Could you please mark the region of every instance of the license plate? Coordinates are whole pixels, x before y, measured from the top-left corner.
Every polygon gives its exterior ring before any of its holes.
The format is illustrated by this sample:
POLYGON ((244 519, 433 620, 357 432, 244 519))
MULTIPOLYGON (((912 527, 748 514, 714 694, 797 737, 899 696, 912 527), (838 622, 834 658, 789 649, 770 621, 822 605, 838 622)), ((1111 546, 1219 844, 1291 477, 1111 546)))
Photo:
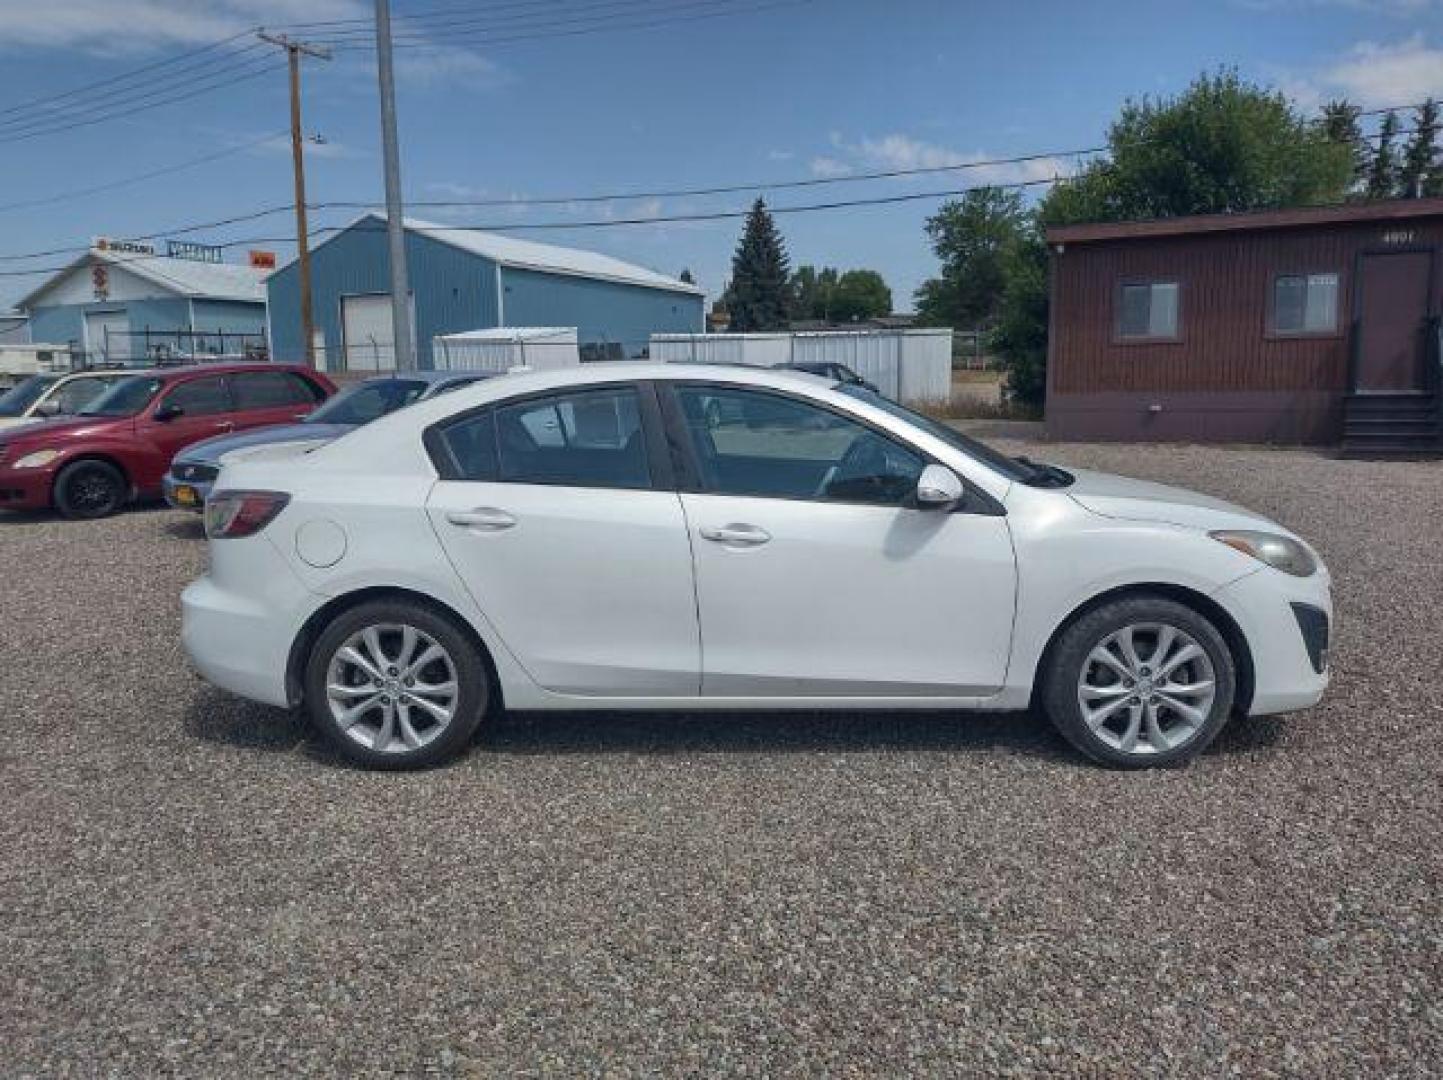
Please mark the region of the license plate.
POLYGON ((200 505, 201 500, 196 489, 188 485, 178 485, 174 490, 175 501, 182 506, 191 507, 200 505))

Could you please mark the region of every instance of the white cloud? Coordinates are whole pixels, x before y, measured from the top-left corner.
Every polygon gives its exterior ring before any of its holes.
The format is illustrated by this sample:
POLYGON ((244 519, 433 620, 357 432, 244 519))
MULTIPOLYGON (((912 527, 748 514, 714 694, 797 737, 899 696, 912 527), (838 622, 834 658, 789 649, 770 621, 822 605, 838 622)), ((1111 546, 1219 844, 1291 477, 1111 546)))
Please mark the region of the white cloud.
POLYGON ((34 47, 72 48, 99 53, 145 52, 185 45, 208 43, 259 24, 368 17, 368 6, 358 0, 220 0, 204 5, 191 0, 69 0, 56 4, 39 4, 31 0, 0 0, 0 47, 34 47))
POLYGON ((1443 97, 1443 49, 1429 46, 1420 33, 1395 44, 1384 44, 1372 41, 1359 42, 1340 59, 1324 68, 1309 82, 1317 84, 1330 96, 1342 96, 1365 107, 1381 107, 1417 103, 1428 97, 1443 97))
POLYGON ((965 179, 968 184, 1003 184, 1044 180, 1071 174, 1073 167, 1063 159, 1051 156, 1023 162, 984 164, 1001 156, 980 151, 965 153, 899 133, 892 133, 877 137, 864 137, 852 143, 835 133, 831 140, 840 157, 813 160, 813 174, 837 176, 862 171, 955 170, 955 176, 965 179))
MULTIPOLYGON (((367 156, 365 152, 346 144, 323 138, 320 142, 307 139, 303 145, 305 154, 308 159, 324 160, 353 159, 367 156)), ((259 142, 255 152, 288 156, 292 153, 290 136, 281 135, 259 142)))

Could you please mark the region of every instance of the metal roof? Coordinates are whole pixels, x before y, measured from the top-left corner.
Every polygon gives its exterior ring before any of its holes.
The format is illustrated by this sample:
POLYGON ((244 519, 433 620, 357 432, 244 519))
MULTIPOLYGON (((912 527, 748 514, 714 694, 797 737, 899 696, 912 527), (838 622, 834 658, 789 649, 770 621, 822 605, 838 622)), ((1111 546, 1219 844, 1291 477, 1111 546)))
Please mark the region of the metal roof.
POLYGON ((1384 222, 1443 216, 1443 198, 1421 198, 1352 203, 1328 206, 1217 214, 1182 216, 1172 218, 1079 224, 1048 228, 1046 235, 1048 243, 1071 243, 1251 230, 1261 230, 1369 222, 1384 222))
POLYGON ((265 303, 264 279, 267 271, 237 264, 211 263, 159 255, 143 255, 92 249, 79 257, 17 302, 19 308, 32 308, 39 297, 80 268, 98 262, 132 273, 167 291, 186 297, 265 303))
MULTIPOLYGON (((447 245, 485 258, 505 267, 608 281, 700 296, 705 294, 699 287, 625 261, 593 252, 524 240, 493 232, 447 226, 406 216, 404 223, 407 230, 447 245)), ((387 215, 377 210, 363 214, 312 249, 317 250, 368 219, 384 223, 387 215)))

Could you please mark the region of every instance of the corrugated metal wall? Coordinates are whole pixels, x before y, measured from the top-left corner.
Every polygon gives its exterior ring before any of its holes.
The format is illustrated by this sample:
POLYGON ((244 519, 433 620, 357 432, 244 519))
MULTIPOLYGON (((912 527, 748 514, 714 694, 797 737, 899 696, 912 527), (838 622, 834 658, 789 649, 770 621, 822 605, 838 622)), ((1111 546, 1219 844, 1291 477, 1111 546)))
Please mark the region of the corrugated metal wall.
POLYGON ((1278 230, 1072 243, 1052 256, 1052 321, 1050 339, 1048 418, 1054 433, 1069 437, 1124 437, 1261 438, 1282 441, 1326 441, 1335 437, 1347 378, 1357 256, 1362 251, 1401 246, 1443 244, 1443 226, 1435 222, 1369 222, 1278 230), (1277 337, 1269 329, 1271 295, 1277 274, 1328 272, 1339 274, 1338 331, 1328 336, 1277 337), (1180 341, 1129 343, 1116 338, 1119 285, 1132 279, 1178 281, 1180 341), (1163 423, 1158 412, 1177 413, 1163 423))
POLYGON ((663 331, 684 332, 701 330, 704 311, 702 296, 575 276, 546 273, 507 267, 503 268, 505 326, 576 326, 581 344, 606 343, 619 344, 627 357, 643 356, 653 333, 663 331))

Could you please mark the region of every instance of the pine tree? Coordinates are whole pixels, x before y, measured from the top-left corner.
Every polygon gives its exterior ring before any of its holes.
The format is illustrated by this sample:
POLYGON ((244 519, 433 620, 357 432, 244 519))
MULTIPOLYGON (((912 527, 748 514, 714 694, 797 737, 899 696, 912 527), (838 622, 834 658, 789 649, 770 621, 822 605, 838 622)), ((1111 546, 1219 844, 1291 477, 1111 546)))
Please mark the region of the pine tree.
POLYGON ((1365 185, 1369 167, 1369 148, 1363 137, 1360 121, 1360 107, 1343 100, 1337 100, 1323 105, 1322 129, 1329 141, 1346 147, 1351 157, 1353 172, 1353 180, 1349 190, 1361 190, 1365 185))
POLYGON ((732 332, 749 332, 786 329, 790 305, 788 284, 789 260, 781 237, 763 199, 758 198, 747 216, 744 231, 733 259, 731 283, 727 298, 732 332))
POLYGON ((1390 111, 1384 116, 1379 133, 1379 143, 1369 170, 1366 187, 1366 196, 1371 199, 1385 199, 1394 197, 1398 190, 1398 163, 1393 143, 1398 131, 1398 120, 1395 112, 1390 111))
POLYGON ((1438 153, 1439 105, 1431 98, 1418 107, 1414 134, 1404 153, 1400 174, 1401 194, 1406 197, 1422 197, 1428 187, 1437 185, 1438 153))

